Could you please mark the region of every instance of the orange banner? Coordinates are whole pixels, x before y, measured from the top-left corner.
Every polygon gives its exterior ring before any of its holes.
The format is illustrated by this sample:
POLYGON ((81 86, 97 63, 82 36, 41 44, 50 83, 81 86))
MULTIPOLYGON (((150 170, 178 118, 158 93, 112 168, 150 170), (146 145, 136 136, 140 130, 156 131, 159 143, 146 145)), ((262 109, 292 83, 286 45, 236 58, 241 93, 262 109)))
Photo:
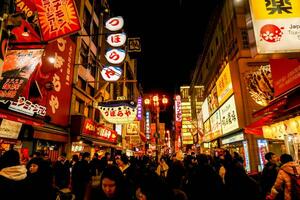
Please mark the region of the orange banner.
POLYGON ((81 29, 80 23, 74 2, 73 0, 35 0, 36 5, 38 13, 38 17, 42 34, 44 41, 50 41, 66 35, 73 34, 81 29))

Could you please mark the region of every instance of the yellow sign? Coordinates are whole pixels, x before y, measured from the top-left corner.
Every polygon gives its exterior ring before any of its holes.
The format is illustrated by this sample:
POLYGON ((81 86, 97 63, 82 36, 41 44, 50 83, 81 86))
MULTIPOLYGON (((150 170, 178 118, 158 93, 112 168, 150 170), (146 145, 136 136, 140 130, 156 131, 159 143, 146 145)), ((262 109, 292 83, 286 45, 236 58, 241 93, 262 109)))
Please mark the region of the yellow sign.
POLYGON ((250 0, 250 2, 252 13, 255 19, 264 19, 289 18, 293 18, 300 17, 300 1, 298 0, 282 0, 278 1, 272 0, 250 0))
POLYGON ((228 99, 233 92, 232 82, 231 78, 230 67, 228 63, 225 68, 216 82, 217 92, 219 105, 221 105, 224 101, 228 99))

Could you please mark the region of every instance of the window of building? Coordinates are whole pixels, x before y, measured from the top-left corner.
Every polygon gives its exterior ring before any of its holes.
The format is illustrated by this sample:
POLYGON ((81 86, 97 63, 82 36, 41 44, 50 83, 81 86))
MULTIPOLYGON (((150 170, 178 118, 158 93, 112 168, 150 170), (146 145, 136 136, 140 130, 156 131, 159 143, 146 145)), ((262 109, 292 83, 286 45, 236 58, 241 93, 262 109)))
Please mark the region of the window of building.
POLYGON ((92 76, 95 77, 96 77, 97 65, 96 57, 92 52, 90 55, 90 63, 89 61, 90 65, 90 71, 92 76))
POLYGON ((96 122, 100 122, 100 111, 97 109, 95 109, 95 115, 94 119, 96 122))
POLYGON ((99 28, 95 22, 94 20, 93 22, 93 32, 92 41, 94 42, 95 46, 98 46, 98 41, 99 35, 98 34, 99 28))
POLYGON ((79 76, 78 79, 77 86, 83 90, 85 91, 86 89, 86 82, 83 78, 79 76))
POLYGON ((87 89, 87 93, 91 96, 93 97, 94 95, 94 91, 95 91, 93 87, 90 85, 88 85, 87 89))
POLYGON ((88 47, 82 39, 80 51, 80 62, 85 68, 87 67, 88 59, 88 54, 89 50, 88 47))
POLYGON ((215 39, 216 45, 217 47, 219 44, 218 36, 216 36, 216 41, 215 39))
POLYGON ((247 29, 242 29, 241 31, 242 41, 242 45, 243 49, 247 49, 250 48, 249 44, 248 33, 247 29))
POLYGON ((92 18, 90 13, 88 9, 85 7, 84 9, 83 20, 83 24, 85 31, 86 29, 87 34, 90 34, 90 30, 91 18, 92 18))
POLYGON ((93 116, 93 107, 92 106, 88 106, 88 118, 91 118, 92 120, 93 116))
POLYGON ((78 98, 76 98, 75 105, 75 112, 77 113, 84 114, 84 101, 78 98))

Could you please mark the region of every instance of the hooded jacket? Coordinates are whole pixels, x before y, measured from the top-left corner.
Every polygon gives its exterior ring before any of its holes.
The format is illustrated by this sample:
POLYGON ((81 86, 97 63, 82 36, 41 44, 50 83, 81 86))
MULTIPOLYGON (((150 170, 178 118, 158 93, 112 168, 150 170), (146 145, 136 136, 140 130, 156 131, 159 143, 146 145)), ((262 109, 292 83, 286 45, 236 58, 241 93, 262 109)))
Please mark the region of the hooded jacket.
POLYGON ((13 200, 26 199, 27 196, 28 198, 26 183, 25 179, 26 177, 26 171, 27 173, 26 167, 22 165, 18 165, 18 166, 7 167, 2 169, 0 172, 0 195, 1 199, 4 198, 3 200, 13 200))
POLYGON ((272 188, 271 192, 271 196, 274 197, 278 194, 278 192, 284 188, 284 199, 287 200, 291 200, 291 180, 290 175, 285 172, 287 172, 291 174, 295 174, 294 173, 292 166, 295 166, 298 174, 300 174, 300 165, 299 165, 295 162, 291 162, 288 162, 281 167, 279 171, 275 182, 272 188))

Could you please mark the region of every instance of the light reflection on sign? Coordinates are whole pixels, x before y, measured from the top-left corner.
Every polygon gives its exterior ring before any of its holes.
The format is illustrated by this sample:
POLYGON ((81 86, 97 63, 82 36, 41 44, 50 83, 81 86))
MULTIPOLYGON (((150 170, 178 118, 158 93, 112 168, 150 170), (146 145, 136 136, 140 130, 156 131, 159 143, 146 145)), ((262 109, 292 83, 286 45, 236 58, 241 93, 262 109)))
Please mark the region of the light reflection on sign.
POLYGON ((123 28, 124 23, 124 19, 120 16, 111 18, 107 21, 106 20, 105 26, 108 30, 113 31, 117 31, 123 28))
POLYGON ((108 62, 112 64, 119 64, 123 62, 125 58, 126 55, 124 50, 122 49, 111 49, 106 52, 105 56, 108 62))
POLYGON ((107 43, 113 47, 119 47, 125 44, 126 40, 126 34, 124 33, 119 33, 115 34, 112 34, 108 36, 106 42, 107 40, 107 43))
POLYGON ((106 81, 115 81, 119 80, 120 76, 121 78, 122 73, 122 69, 118 67, 114 66, 107 66, 109 67, 104 67, 101 72, 102 78, 106 81))

